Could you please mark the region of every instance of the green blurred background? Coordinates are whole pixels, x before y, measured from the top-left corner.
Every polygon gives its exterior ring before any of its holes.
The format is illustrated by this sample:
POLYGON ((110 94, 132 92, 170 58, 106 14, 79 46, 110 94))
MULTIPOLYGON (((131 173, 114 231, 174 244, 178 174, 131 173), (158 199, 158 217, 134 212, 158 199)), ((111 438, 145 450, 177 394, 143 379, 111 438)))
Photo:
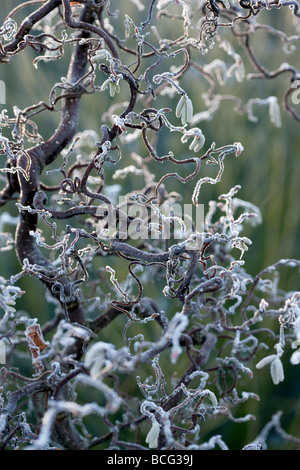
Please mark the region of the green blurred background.
MULTIPOLYGON (((236 183, 242 187, 237 196, 258 206, 262 212, 263 224, 253 228, 247 224, 243 235, 251 238, 253 243, 244 257, 248 273, 254 275, 268 265, 282 258, 300 258, 300 213, 299 209, 300 191, 299 179, 300 173, 300 149, 299 124, 281 108, 282 128, 276 128, 270 122, 267 107, 256 107, 255 112, 259 118, 258 122, 250 122, 245 115, 240 115, 233 111, 234 105, 224 101, 211 121, 198 124, 206 137, 205 151, 214 140, 218 147, 240 141, 246 149, 238 159, 231 156, 226 157, 224 176, 218 185, 203 185, 199 202, 207 205, 209 200, 229 191, 236 183)), ((300 437, 300 393, 299 366, 290 366, 287 358, 285 364, 286 380, 275 388, 268 373, 257 374, 254 380, 245 379, 245 389, 261 395, 261 401, 250 400, 236 409, 236 415, 255 413, 257 420, 242 424, 232 424, 221 418, 206 424, 204 439, 214 434, 222 434, 224 440, 232 448, 237 449, 251 441, 277 410, 283 410, 282 425, 288 432, 300 437)), ((39 62, 37 71, 32 64, 35 55, 31 49, 13 57, 10 64, 0 64, 0 79, 6 83, 6 103, 5 107, 11 116, 14 104, 21 109, 40 100, 47 101, 52 85, 66 75, 70 46, 63 58, 54 62, 39 62)), ((284 74, 273 80, 253 80, 241 83, 231 82, 219 89, 219 93, 236 94, 246 105, 247 99, 276 95, 280 103, 289 84, 290 75, 284 74)), ((260 62, 273 71, 284 61, 300 67, 299 49, 287 56, 282 51, 280 40, 262 31, 253 40, 260 62)), ((17 303, 17 308, 27 311, 43 322, 53 314, 53 305, 49 305, 43 297, 43 290, 35 279, 23 278, 19 284, 28 293, 17 303)), ((80 130, 92 129, 99 133, 103 114, 114 101, 107 92, 83 97, 81 104, 80 130)), ((181 83, 193 100, 195 113, 205 110, 202 95, 208 88, 208 84, 200 74, 190 70, 181 83)), ((264 11, 258 17, 258 21, 281 29, 288 35, 297 34, 295 19, 289 9, 276 11, 264 11)), ((119 20, 111 20, 115 27, 118 23, 123 36, 123 20, 125 11, 138 25, 138 17, 145 19, 146 11, 140 13, 133 3, 111 0, 111 10, 121 9, 119 20)), ((178 136, 163 131, 159 143, 159 152, 161 156, 171 150, 181 156, 188 155, 187 146, 182 145, 178 136)), ((59 122, 59 113, 42 112, 36 119, 40 132, 45 139, 51 135, 59 122)), ((299 274, 295 269, 281 268, 280 287, 289 291, 299 289, 299 274)), ((13 253, 1 253, 1 274, 6 278, 19 271, 19 265, 13 253)), ((193 59, 203 65, 216 57, 230 60, 217 46, 206 55, 193 53, 193 59)), ((165 182, 168 189, 180 192, 190 202, 190 193, 194 183, 185 185, 173 179, 165 182)), ((131 151, 147 155, 141 144, 135 144, 124 153, 121 168, 133 163, 129 157, 131 151)), ((176 22, 163 21, 161 32, 165 37, 177 36, 176 22)), ((12 0, 0 0, 0 24, 11 8, 20 3, 12 0)), ((160 280, 155 281, 147 293, 163 302, 160 280)), ((243 51, 234 39, 232 45, 243 57, 247 74, 254 71, 243 51)), ((174 111, 177 98, 170 102, 165 96, 152 103, 157 107, 170 106, 174 111)), ((274 433, 269 448, 280 448, 282 443, 274 433)), ((129 188, 135 188, 138 181, 136 177, 129 177, 124 182, 129 188)), ((122 84, 119 101, 128 100, 128 89, 122 84)), ((17 212, 12 202, 2 209, 16 216, 17 212)), ((231 31, 223 28, 224 38, 232 40, 231 31)), ((13 17, 19 23, 25 14, 23 10, 13 17)), ((114 168, 107 169, 107 181, 116 182, 111 179, 114 168)), ((211 176, 215 176, 215 169, 206 167, 204 171, 211 176)), ((106 330, 101 339, 109 339, 111 332, 106 330)), ((152 166, 159 178, 159 168, 152 166)), ((33 11, 34 5, 27 8, 27 12, 33 11)), ((274 320, 274 328, 277 333, 278 325, 274 320)), ((178 125, 173 114, 172 123, 178 125)), ((100 74, 99 85, 103 79, 100 74)), ((5 225, 5 230, 12 229, 5 225)))

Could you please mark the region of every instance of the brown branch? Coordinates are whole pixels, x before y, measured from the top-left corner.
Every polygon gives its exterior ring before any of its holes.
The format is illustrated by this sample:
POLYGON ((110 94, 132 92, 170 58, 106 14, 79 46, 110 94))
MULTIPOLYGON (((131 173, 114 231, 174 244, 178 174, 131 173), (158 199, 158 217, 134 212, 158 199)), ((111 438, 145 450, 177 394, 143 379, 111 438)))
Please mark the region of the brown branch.
MULTIPOLYGON (((51 138, 46 142, 30 149, 27 152, 31 161, 31 165, 29 171, 29 180, 23 174, 19 174, 20 194, 20 203, 24 206, 34 207, 34 198, 40 187, 40 175, 45 165, 51 163, 73 138, 77 130, 79 99, 82 93, 81 91, 76 98, 66 98, 63 108, 61 122, 57 130, 51 138)), ((34 238, 30 235, 30 231, 36 232, 38 220, 38 215, 21 209, 20 220, 16 232, 16 248, 17 254, 21 263, 27 258, 30 264, 41 266, 54 276, 55 269, 40 251, 35 242, 34 238)), ((87 45, 82 45, 76 44, 71 60, 68 73, 68 80, 72 83, 76 83, 84 73, 87 62, 87 45)), ((70 320, 82 323, 84 320, 84 314, 79 304, 79 300, 76 295, 72 294, 70 282, 67 278, 63 277, 60 280, 67 298, 71 297, 71 299, 65 307, 68 309, 70 320)), ((82 18, 92 21, 93 17, 88 7, 85 7, 82 13, 82 18)), ((18 161, 18 166, 25 169, 28 163, 23 154, 18 161)), ((52 291, 52 283, 46 283, 47 287, 52 291)), ((82 33, 86 38, 89 33, 82 33)))

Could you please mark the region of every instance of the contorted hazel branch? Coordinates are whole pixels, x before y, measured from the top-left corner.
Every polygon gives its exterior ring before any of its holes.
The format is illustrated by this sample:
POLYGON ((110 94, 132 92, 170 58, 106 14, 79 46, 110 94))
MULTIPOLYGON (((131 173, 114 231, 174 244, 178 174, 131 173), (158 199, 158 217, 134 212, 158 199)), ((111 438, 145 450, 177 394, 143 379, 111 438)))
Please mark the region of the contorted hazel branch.
POLYGON ((206 184, 217 186, 225 176, 225 156, 240 156, 252 135, 220 144, 220 135, 213 121, 224 101, 233 103, 237 118, 259 124, 258 110, 266 106, 267 118, 278 133, 286 115, 281 108, 299 122, 295 93, 300 71, 291 63, 299 38, 296 22, 300 9, 297 1, 268 1, 162 0, 117 2, 106 0, 47 0, 43 2, 29 0, 6 12, 0 28, 0 67, 13 67, 6 89, 31 90, 25 76, 18 68, 18 56, 31 61, 37 78, 44 70, 46 83, 59 70, 60 74, 49 87, 49 98, 22 93, 26 108, 17 103, 0 112, 1 189, 0 194, 0 248, 15 270, 15 254, 21 267, 12 274, 3 264, 0 276, 0 409, 0 450, 15 449, 46 450, 50 449, 83 450, 93 449, 189 451, 231 447, 229 433, 222 435, 225 424, 230 423, 241 449, 267 448, 269 430, 274 428, 282 442, 299 446, 299 438, 281 428, 278 411, 256 437, 250 424, 255 417, 244 410, 248 400, 266 400, 252 391, 252 380, 262 377, 264 365, 271 373, 264 376, 269 386, 284 386, 286 359, 295 368, 300 364, 300 292, 282 289, 278 281, 282 269, 300 267, 298 259, 281 259, 253 276, 248 273, 245 253, 253 248, 251 239, 243 233, 247 224, 258 225, 263 222, 259 208, 237 196, 242 186, 236 182, 205 207, 203 203, 206 184), (291 60, 269 70, 263 63, 263 51, 256 50, 256 40, 261 32, 280 41, 283 53, 291 60), (238 93, 249 79, 267 82, 261 92, 250 96, 228 93, 227 84, 238 93), (289 78, 281 103, 273 90, 264 95, 269 81, 280 76, 289 78), (260 22, 259 12, 278 9, 280 29, 260 22), (92 113, 87 95, 91 95, 95 110, 93 130, 86 127, 87 113, 92 113), (245 443, 239 429, 239 422, 249 426, 245 443), (51 130, 49 115, 58 115, 58 126, 51 130))

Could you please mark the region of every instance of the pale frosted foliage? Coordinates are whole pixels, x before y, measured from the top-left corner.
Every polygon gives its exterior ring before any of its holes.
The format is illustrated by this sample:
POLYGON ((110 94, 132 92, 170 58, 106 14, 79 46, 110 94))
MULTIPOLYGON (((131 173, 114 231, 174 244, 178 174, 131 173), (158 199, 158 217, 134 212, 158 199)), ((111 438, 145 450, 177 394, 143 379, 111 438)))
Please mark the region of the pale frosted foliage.
POLYGON ((155 421, 152 425, 152 426, 149 432, 146 437, 145 441, 148 445, 150 449, 152 449, 157 448, 158 442, 159 430, 160 432, 160 427, 159 423, 155 421))
POLYGON ((271 355, 267 356, 257 363, 256 366, 257 369, 260 369, 266 365, 267 365, 274 361, 277 357, 276 353, 271 355))
POLYGON ((291 359, 290 360, 293 365, 296 365, 300 363, 300 347, 299 349, 295 349, 300 346, 300 341, 298 340, 297 340, 292 343, 292 348, 297 350, 291 355, 291 359))
MULTIPOLYGON (((281 427, 281 407, 296 399, 290 376, 298 377, 300 360, 300 291, 282 285, 282 270, 298 274, 300 261, 273 249, 281 232, 289 238, 296 210, 292 206, 279 222, 272 211, 272 242, 261 249, 256 240, 265 229, 263 214, 270 196, 265 191, 270 173, 279 174, 275 158, 269 173, 265 164, 255 170, 252 181, 246 170, 255 164, 253 141, 261 146, 259 158, 264 159, 274 136, 279 139, 291 122, 300 122, 295 93, 300 74, 295 58, 299 40, 299 3, 295 1, 133 0, 121 2, 105 0, 71 2, 67 0, 35 1, 1 2, 0 47, 0 104, 9 103, 0 112, 0 450, 70 450, 153 451, 163 456, 217 449, 261 450, 272 446, 300 446, 299 430, 292 426, 294 436, 281 427), (274 402, 264 392, 278 396, 278 409, 269 417, 265 417, 274 402), (262 269, 257 264, 277 256, 279 260, 262 269), (245 173, 246 191, 233 175, 245 173), (274 44, 275 55, 265 51, 265 44, 274 44), (273 8, 278 21, 271 26, 273 8), (278 63, 283 54, 291 61, 278 63), (247 201, 246 192, 253 194, 253 201, 247 201)), ((283 170, 279 185, 286 180, 283 170)))
POLYGON ((176 117, 180 118, 183 126, 184 126, 192 120, 193 114, 193 104, 190 98, 185 94, 183 94, 179 100, 177 105, 176 108, 176 117))
MULTIPOLYGON (((97 379, 101 376, 101 372, 104 367, 105 363, 105 353, 109 345, 106 343, 98 342, 91 347, 88 351, 85 357, 85 366, 90 369, 90 374, 93 379, 97 379)), ((113 347, 112 345, 109 346, 113 347)))
POLYGON ((184 143, 191 139, 191 143, 189 145, 189 150, 193 150, 195 152, 199 152, 197 151, 201 150, 205 143, 205 137, 200 128, 193 128, 184 132, 184 134, 181 139, 181 142, 184 143))
POLYGON ((276 385, 283 381, 284 379, 284 372, 282 363, 279 357, 276 357, 272 362, 270 367, 271 371, 271 376, 274 383, 276 385))

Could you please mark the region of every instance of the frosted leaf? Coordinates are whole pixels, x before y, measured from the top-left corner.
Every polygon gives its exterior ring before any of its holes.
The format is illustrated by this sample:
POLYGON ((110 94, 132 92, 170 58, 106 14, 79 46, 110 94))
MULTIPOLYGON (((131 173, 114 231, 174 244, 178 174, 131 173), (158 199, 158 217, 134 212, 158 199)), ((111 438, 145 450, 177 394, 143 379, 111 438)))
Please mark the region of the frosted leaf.
POLYGON ((87 352, 85 358, 85 366, 90 369, 90 374, 93 379, 97 380, 101 376, 102 370, 106 364, 106 355, 109 350, 115 352, 114 345, 100 341, 91 346, 87 352))
POLYGON ((119 79, 115 79, 117 78, 111 76, 103 82, 102 86, 100 87, 100 91, 105 91, 103 90, 109 89, 109 93, 111 97, 114 97, 116 93, 118 93, 120 92, 120 88, 119 79))
POLYGON ((291 364, 296 365, 300 363, 300 349, 299 349, 293 353, 290 360, 291 364))
POLYGON ((271 376, 272 379, 274 384, 276 385, 283 381, 284 379, 284 373, 283 366, 281 361, 280 356, 282 353, 282 349, 278 343, 275 347, 278 351, 278 354, 274 354, 267 356, 256 364, 256 368, 259 369, 263 368, 266 365, 270 364, 270 368, 271 376))
POLYGON ((26 329, 25 333, 28 343, 28 347, 31 353, 32 359, 32 363, 36 371, 36 375, 38 375, 43 371, 44 367, 41 356, 42 351, 49 346, 49 342, 45 342, 40 325, 37 323, 37 319, 33 319, 26 329))
POLYGON ((263 368, 266 365, 271 363, 277 356, 276 354, 272 354, 272 355, 267 356, 260 361, 256 364, 256 368, 259 369, 263 368))
POLYGON ((281 122, 280 109, 277 98, 278 97, 272 96, 270 97, 269 98, 269 114, 271 123, 273 123, 277 128, 281 127, 281 122))
POLYGON ((284 372, 282 363, 279 357, 277 356, 271 363, 271 376, 274 384, 276 385, 283 381, 284 379, 284 372))
POLYGON ((177 118, 181 118, 182 125, 184 126, 192 120, 193 114, 193 104, 190 98, 185 94, 183 94, 180 99, 176 107, 176 111, 175 113, 177 118))
POLYGON ((184 132, 184 134, 181 139, 181 143, 186 143, 192 137, 192 141, 189 146, 189 150, 191 150, 195 152, 197 152, 202 149, 205 143, 205 137, 200 128, 193 128, 184 132))
POLYGON ((156 420, 152 425, 152 426, 146 437, 145 442, 148 444, 149 448, 157 448, 158 443, 158 439, 160 430, 160 426, 158 422, 156 420))

